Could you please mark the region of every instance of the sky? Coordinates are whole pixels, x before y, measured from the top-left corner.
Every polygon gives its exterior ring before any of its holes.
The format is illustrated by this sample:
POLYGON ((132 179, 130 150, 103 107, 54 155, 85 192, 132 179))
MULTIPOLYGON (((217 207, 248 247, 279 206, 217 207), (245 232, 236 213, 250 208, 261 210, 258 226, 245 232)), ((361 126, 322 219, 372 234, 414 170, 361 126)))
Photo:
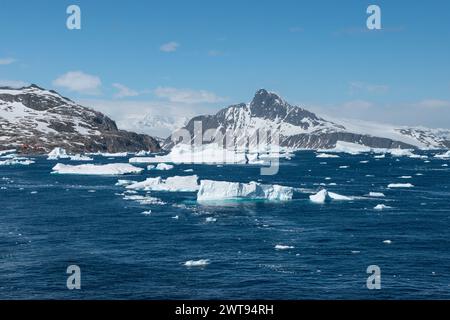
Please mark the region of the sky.
POLYGON ((189 0, 67 1, 63 0, 11 1, 1 0, 0 21, 0 86, 19 86, 31 83, 57 91, 73 100, 106 113, 127 129, 146 130, 151 133, 152 128, 142 128, 143 122, 155 127, 157 120, 176 123, 197 114, 214 113, 219 109, 235 103, 251 101, 256 90, 263 88, 279 93, 288 102, 316 112, 321 116, 361 119, 392 124, 450 128, 450 2, 445 0, 415 1, 348 0, 344 1, 258 0, 189 0), (366 25, 367 7, 373 3, 381 8, 381 30, 369 30, 366 25), (81 30, 69 30, 65 24, 70 15, 66 11, 69 5, 78 5, 81 11, 81 30))

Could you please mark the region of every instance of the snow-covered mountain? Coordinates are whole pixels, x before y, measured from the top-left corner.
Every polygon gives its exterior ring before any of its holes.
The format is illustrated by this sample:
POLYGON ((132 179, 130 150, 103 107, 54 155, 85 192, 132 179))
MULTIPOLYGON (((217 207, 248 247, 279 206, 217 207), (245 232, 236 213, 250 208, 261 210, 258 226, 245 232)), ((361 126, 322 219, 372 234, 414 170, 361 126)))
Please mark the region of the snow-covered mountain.
POLYGON ((51 90, 46 90, 35 85, 17 89, 5 87, 0 88, 0 149, 14 148, 24 152, 44 153, 56 147, 62 147, 70 152, 113 152, 146 150, 153 151, 159 150, 159 143, 153 138, 147 135, 124 131, 118 129, 115 122, 103 114, 86 107, 81 106, 51 90))
MULTIPOLYGON (((338 141, 355 143, 374 148, 384 148, 388 149, 395 148, 450 148, 450 130, 432 129, 417 127, 398 127, 390 125, 378 124, 356 120, 344 120, 334 121, 324 119, 309 111, 300 107, 290 105, 277 94, 262 89, 257 91, 252 101, 248 104, 242 103, 224 108, 214 115, 205 115, 192 118, 185 127, 194 138, 194 122, 201 122, 203 134, 207 130, 216 130, 216 137, 227 134, 233 136, 237 139, 243 136, 251 137, 257 135, 258 130, 268 130, 279 133, 280 146, 295 149, 330 149, 335 147, 338 141)), ((173 146, 172 135, 164 142, 164 146, 167 150, 173 146)))

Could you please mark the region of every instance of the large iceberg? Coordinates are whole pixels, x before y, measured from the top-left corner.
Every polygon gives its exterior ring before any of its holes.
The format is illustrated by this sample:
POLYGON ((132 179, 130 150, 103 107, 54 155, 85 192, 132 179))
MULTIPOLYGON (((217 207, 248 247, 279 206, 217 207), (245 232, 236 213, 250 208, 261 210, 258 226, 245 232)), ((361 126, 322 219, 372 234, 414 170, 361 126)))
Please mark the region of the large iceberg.
POLYGON ((198 190, 198 175, 193 175, 191 176, 177 176, 169 177, 166 179, 162 179, 161 177, 149 178, 141 182, 133 183, 125 187, 128 189, 138 190, 153 191, 159 191, 182 192, 194 192, 198 190))
MULTIPOLYGON (((391 149, 383 148, 372 148, 364 145, 342 141, 337 141, 335 147, 332 149, 319 150, 320 152, 339 153, 345 153, 353 155, 357 155, 363 153, 371 153, 382 154, 382 155, 386 154, 390 154, 394 157, 404 157, 402 156, 413 158, 427 158, 427 156, 414 154, 411 149, 405 149, 395 148, 391 149)), ((378 158, 385 157, 383 156, 378 156, 378 158)))
POLYGON ((293 188, 277 185, 266 185, 255 182, 245 183, 221 181, 205 180, 201 180, 199 189, 197 195, 197 201, 215 201, 239 199, 256 199, 277 200, 282 201, 291 200, 293 196, 293 188))
POLYGON ((115 175, 132 174, 136 174, 141 173, 144 169, 136 167, 126 163, 117 163, 101 165, 86 164, 80 165, 67 165, 59 163, 53 167, 53 173, 64 174, 70 174, 93 175, 115 175))

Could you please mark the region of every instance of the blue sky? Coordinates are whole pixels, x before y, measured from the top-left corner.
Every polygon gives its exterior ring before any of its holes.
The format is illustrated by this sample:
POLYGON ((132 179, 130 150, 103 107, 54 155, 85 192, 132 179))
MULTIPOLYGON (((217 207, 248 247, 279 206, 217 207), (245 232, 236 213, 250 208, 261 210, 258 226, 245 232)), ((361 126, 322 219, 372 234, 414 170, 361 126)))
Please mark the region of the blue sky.
POLYGON ((2 1, 0 13, 0 84, 35 83, 47 88, 52 88, 74 99, 99 109, 120 120, 133 112, 136 117, 154 112, 191 115, 196 113, 213 112, 219 108, 237 102, 248 102, 258 88, 266 88, 279 93, 288 101, 327 115, 359 118, 401 124, 450 128, 450 2, 444 0, 424 1, 368 1, 354 0, 342 1, 256 0, 240 1, 230 0, 152 1, 136 0, 120 1, 92 0, 74 1, 52 0, 30 1, 2 1), (371 4, 380 5, 382 15, 382 31, 369 31, 366 27, 366 8, 371 4), (81 7, 82 30, 67 30, 66 25, 66 8, 73 3, 81 7))

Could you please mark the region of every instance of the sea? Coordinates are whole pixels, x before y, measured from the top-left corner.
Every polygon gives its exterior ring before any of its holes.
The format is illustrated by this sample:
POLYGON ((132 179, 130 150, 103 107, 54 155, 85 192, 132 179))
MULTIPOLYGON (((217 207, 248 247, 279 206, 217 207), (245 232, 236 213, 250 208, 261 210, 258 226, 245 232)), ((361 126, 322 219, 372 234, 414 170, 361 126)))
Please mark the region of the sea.
MULTIPOLYGON (((0 299, 280 299, 284 300, 319 299, 450 299, 450 160, 434 158, 435 151, 416 152, 421 158, 386 156, 382 159, 371 153, 353 155, 340 153, 338 158, 317 158, 314 151, 298 151, 291 160, 281 159, 278 174, 270 176, 261 175, 260 167, 255 165, 216 165, 176 164, 172 170, 161 171, 145 169, 143 173, 123 176, 69 175, 50 173, 57 162, 76 165, 82 162, 66 160, 48 160, 42 156, 31 157, 36 162, 29 165, 0 165, 0 299), (194 175, 202 179, 236 182, 255 182, 295 187, 292 201, 271 201, 244 199, 210 203, 197 203, 195 192, 152 192, 138 191, 138 195, 150 195, 161 200, 153 203, 144 203, 127 199, 124 186, 115 185, 120 178, 141 181, 149 177, 194 175), (331 200, 324 203, 313 203, 309 196, 323 189, 348 197, 352 200, 331 200), (78 268, 78 287, 70 286, 73 266, 78 268), (393 188, 387 185, 395 183, 410 186, 393 188)), ((127 163, 128 157, 110 158, 96 155, 92 164, 127 163)))

